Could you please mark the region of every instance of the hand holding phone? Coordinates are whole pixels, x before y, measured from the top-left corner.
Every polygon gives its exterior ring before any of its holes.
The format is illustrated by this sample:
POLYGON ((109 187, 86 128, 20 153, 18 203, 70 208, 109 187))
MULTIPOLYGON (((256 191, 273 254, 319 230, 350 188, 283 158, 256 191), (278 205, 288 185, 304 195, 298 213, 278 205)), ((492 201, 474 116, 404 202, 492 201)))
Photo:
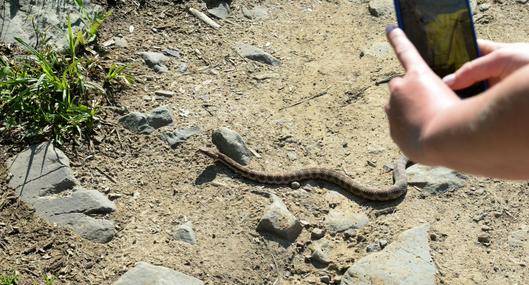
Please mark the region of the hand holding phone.
POLYGON ((389 101, 385 108, 389 121, 391 137, 411 160, 420 163, 432 163, 427 156, 429 152, 422 148, 422 139, 436 117, 451 109, 462 101, 432 70, 423 59, 415 47, 400 29, 389 26, 387 32, 388 39, 405 71, 405 76, 393 78, 389 83, 389 87, 391 94, 389 101))
MULTIPOLYGON (((440 77, 452 74, 467 62, 471 61, 479 57, 479 51, 474 30, 469 0, 394 0, 397 18, 400 27, 417 49, 430 68, 440 77)), ((482 92, 486 89, 486 82, 479 82, 469 87, 457 91, 458 95, 463 98, 469 97, 482 92)))

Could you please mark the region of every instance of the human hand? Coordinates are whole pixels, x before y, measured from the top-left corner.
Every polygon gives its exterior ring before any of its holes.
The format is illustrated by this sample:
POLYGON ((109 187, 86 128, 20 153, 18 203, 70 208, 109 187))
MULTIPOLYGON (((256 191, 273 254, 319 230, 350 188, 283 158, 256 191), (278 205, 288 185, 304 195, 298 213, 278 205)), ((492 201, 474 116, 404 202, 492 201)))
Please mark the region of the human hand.
POLYGON ((454 90, 462 89, 470 86, 479 81, 488 80, 489 84, 492 86, 520 68, 529 64, 529 44, 521 43, 501 43, 485 40, 478 40, 478 45, 483 56, 476 59, 465 64, 454 73, 443 78, 443 81, 454 90))
POLYGON ((401 29, 390 27, 386 28, 388 39, 406 72, 404 76, 392 79, 389 83, 389 87, 391 95, 388 103, 385 108, 389 121, 391 137, 404 153, 413 161, 427 164, 433 161, 431 154, 425 150, 423 139, 428 127, 436 116, 440 116, 442 112, 461 102, 461 100, 429 67, 401 29))

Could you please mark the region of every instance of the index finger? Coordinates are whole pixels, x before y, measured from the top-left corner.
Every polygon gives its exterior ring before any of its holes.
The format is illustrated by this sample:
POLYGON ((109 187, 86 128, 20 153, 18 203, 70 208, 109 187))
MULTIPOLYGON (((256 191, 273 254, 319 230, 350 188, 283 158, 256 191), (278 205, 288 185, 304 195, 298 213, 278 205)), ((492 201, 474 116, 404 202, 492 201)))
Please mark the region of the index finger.
POLYGON ((481 55, 485 55, 488 54, 497 49, 502 48, 506 45, 505 44, 487 40, 478 39, 477 41, 478 45, 481 55))
POLYGON ((403 31, 399 28, 387 27, 387 37, 394 50, 397 57, 404 68, 407 71, 414 68, 420 70, 429 68, 415 47, 407 37, 403 31))

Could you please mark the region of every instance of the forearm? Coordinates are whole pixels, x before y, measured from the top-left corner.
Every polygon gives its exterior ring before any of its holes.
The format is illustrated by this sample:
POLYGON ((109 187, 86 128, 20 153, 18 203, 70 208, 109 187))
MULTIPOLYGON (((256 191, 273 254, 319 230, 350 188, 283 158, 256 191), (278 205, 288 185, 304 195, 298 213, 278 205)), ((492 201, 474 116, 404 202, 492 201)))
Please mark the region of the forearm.
POLYGON ((427 154, 422 162, 427 164, 442 165, 466 172, 480 175, 500 177, 514 179, 529 179, 529 66, 526 66, 494 86, 483 94, 464 101, 451 109, 445 110, 437 115, 429 122, 421 136, 421 142, 427 154))

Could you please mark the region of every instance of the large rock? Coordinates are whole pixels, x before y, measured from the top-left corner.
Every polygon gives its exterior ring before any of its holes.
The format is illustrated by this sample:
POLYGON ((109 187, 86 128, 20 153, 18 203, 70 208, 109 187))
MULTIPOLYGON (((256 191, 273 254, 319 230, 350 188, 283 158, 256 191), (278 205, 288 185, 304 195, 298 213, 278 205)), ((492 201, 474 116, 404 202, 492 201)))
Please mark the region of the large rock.
POLYGON ((8 186, 16 191, 22 200, 28 202, 49 194, 61 192, 70 189, 79 183, 74 176, 70 166, 70 161, 60 149, 56 148, 50 142, 45 142, 40 144, 31 146, 26 150, 18 154, 7 162, 6 166, 12 175, 9 181, 8 186))
POLYGON ((200 280, 193 277, 165 267, 157 266, 144 262, 138 262, 135 266, 119 278, 113 285, 203 285, 204 283, 200 280))
POLYGON ((113 222, 108 220, 102 219, 97 219, 83 214, 77 213, 72 213, 68 214, 63 214, 51 216, 49 217, 49 221, 53 223, 67 227, 71 228, 82 237, 89 240, 100 243, 104 243, 108 242, 113 239, 114 233, 114 226, 113 222))
POLYGON ((268 207, 260 221, 256 230, 270 233, 279 237, 286 240, 291 241, 295 240, 302 230, 302 226, 296 217, 288 210, 286 206, 280 198, 274 195, 272 197, 273 203, 268 207))
POLYGON ((35 209, 37 214, 44 217, 49 217, 54 215, 72 213, 99 214, 106 214, 115 211, 115 204, 111 201, 102 193, 94 190, 86 190, 78 187, 71 195, 66 197, 56 196, 46 196, 33 201, 32 205, 35 209))
MULTIPOLYGON (((73 1, 26 0, 19 0, 15 1, 2 1, 2 13, 0 13, 0 40, 6 43, 16 43, 15 37, 18 37, 34 46, 37 42, 42 43, 49 37, 48 43, 57 47, 64 47, 68 44, 67 31, 67 15, 70 15, 72 27, 74 31, 84 26, 79 9, 73 1), (36 35, 38 31, 41 35, 36 35)), ((89 14, 93 14, 96 10, 101 10, 100 6, 88 3, 88 1, 84 1, 87 10, 89 14)))
POLYGON ((238 133, 227 128, 223 127, 218 129, 213 132, 212 137, 212 142, 215 144, 219 151, 225 154, 237 162, 241 164, 246 165, 250 162, 251 157, 251 153, 246 144, 242 138, 238 133))
POLYGON ((432 285, 436 284, 435 280, 436 268, 431 257, 427 232, 429 228, 429 224, 424 224, 401 233, 395 241, 389 245, 382 251, 370 254, 359 260, 347 270, 346 274, 342 277, 341 285, 371 285, 380 284, 403 285, 432 285))
POLYGON ((408 168, 406 172, 409 185, 417 186, 429 192, 433 193, 451 191, 461 188, 466 184, 466 176, 447 168, 441 167, 431 167, 417 164, 408 168))
POLYGON ((114 224, 107 220, 93 218, 85 214, 107 214, 115 210, 115 205, 103 194, 94 190, 86 190, 79 186, 69 165, 69 160, 62 151, 56 148, 51 143, 47 142, 38 145, 34 145, 14 157, 7 162, 7 167, 12 175, 8 185, 15 190, 19 197, 35 210, 37 215, 53 223, 72 228, 74 232, 87 239, 102 243, 110 241, 114 234, 114 224))

